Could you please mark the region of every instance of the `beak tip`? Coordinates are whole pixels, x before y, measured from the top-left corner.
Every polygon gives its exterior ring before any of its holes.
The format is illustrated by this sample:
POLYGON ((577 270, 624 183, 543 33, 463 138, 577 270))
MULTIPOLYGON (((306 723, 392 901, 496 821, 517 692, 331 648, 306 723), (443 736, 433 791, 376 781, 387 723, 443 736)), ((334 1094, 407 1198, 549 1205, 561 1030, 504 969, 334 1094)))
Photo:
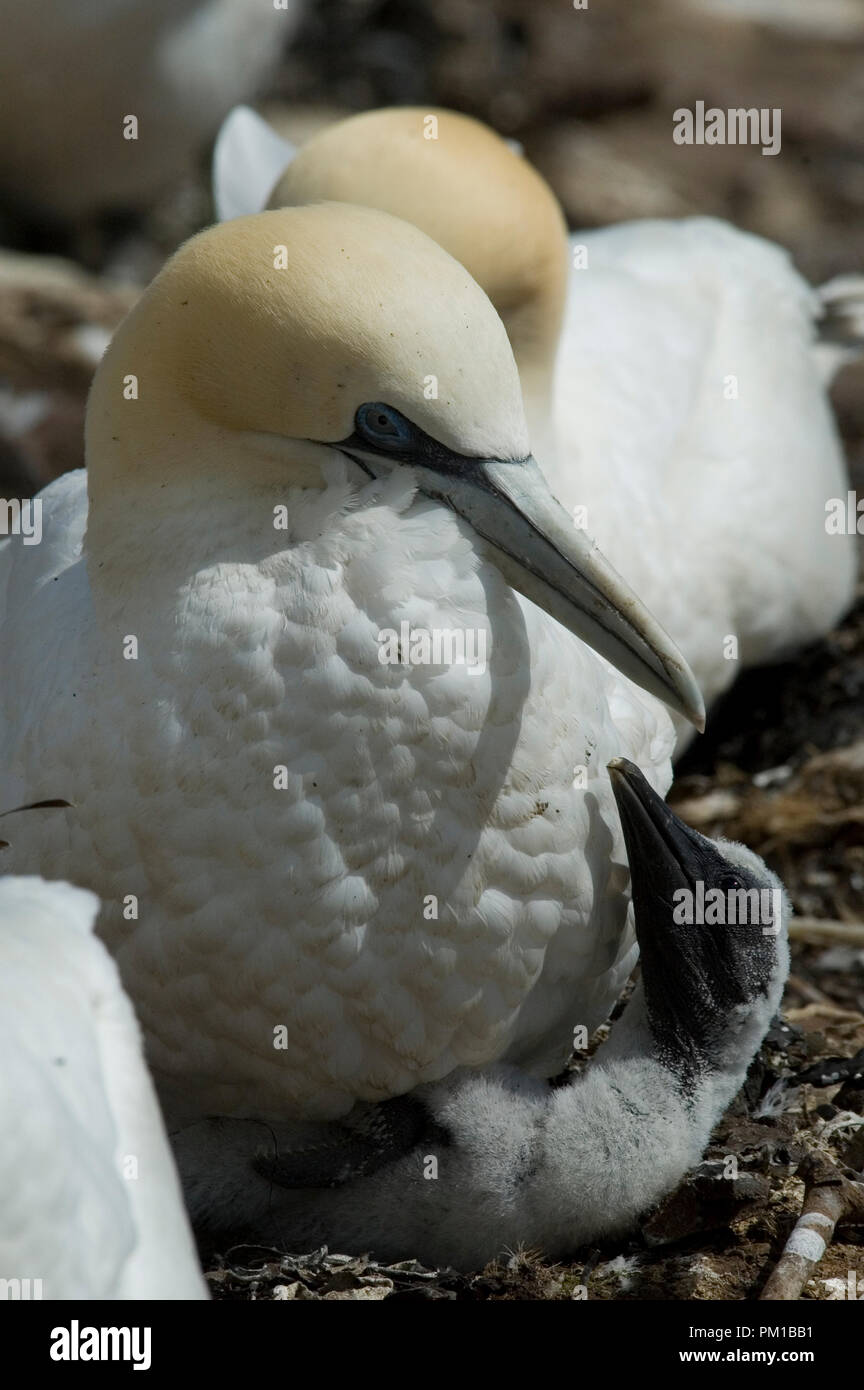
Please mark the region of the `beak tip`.
POLYGON ((639 767, 629 759, 623 756, 616 756, 605 765, 614 789, 616 785, 620 786, 629 784, 633 782, 640 783, 644 781, 644 775, 639 767))
POLYGON ((674 682, 674 690, 678 698, 677 709, 699 733, 703 733, 706 725, 706 712, 703 694, 689 666, 682 658, 679 670, 675 673, 677 678, 674 682))

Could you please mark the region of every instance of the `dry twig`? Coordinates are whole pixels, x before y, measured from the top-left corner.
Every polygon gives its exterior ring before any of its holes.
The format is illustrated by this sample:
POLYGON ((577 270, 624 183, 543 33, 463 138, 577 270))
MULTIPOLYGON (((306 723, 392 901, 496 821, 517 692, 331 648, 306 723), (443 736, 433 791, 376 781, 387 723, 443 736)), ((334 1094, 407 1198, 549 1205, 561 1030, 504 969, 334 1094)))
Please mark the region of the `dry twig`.
POLYGON ((821 1157, 810 1155, 801 1166, 800 1173, 806 1184, 802 1212, 760 1297, 762 1301, 796 1300, 831 1241, 837 1224, 842 1221, 864 1222, 864 1183, 851 1180, 832 1164, 821 1157))
POLYGON ((792 918, 789 927, 789 939, 805 941, 816 944, 840 942, 864 949, 864 923, 842 921, 801 916, 792 918))

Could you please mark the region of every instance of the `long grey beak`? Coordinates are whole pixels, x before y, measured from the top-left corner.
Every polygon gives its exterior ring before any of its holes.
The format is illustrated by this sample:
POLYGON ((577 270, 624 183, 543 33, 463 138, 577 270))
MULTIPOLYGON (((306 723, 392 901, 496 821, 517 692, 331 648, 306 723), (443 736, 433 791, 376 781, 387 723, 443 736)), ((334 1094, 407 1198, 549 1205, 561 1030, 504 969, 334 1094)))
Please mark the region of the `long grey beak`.
POLYGON ((491 558, 508 583, 600 654, 631 680, 685 716, 699 730, 704 728, 705 711, 702 695, 685 659, 653 616, 585 533, 577 529, 551 492, 536 461, 531 457, 521 461, 471 459, 470 466, 440 472, 418 467, 421 491, 443 502, 465 518, 486 543, 491 558))

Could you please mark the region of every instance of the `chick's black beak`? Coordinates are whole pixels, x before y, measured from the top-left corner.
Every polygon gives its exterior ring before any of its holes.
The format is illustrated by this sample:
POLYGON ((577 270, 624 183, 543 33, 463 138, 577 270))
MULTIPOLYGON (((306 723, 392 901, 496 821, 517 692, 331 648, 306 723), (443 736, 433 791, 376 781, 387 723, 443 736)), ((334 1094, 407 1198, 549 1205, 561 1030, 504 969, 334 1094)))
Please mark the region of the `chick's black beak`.
POLYGON ((607 765, 617 805, 629 859, 637 932, 642 946, 642 937, 649 928, 654 934, 663 928, 668 908, 670 926, 676 891, 693 888, 698 879, 704 878, 710 861, 716 857, 716 850, 705 838, 682 822, 650 785, 639 768, 626 758, 617 758, 607 765))

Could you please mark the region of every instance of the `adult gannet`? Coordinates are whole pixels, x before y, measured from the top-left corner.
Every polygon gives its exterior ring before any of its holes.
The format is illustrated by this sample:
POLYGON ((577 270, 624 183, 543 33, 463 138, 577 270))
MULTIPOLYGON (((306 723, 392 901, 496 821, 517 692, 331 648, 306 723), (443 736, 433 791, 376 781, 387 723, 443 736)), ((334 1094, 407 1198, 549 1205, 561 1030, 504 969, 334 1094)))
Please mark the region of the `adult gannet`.
POLYGON ((560 1258, 589 1241, 623 1232, 676 1185, 702 1155, 713 1127, 735 1095, 779 1005, 789 962, 785 931, 790 909, 781 884, 756 855, 740 844, 707 840, 677 819, 633 764, 622 758, 612 764, 613 784, 627 841, 642 975, 620 1021, 581 1075, 554 1090, 512 1066, 461 1072, 405 1098, 356 1114, 351 1125, 321 1126, 299 1135, 285 1126, 268 1132, 246 1121, 194 1125, 180 1136, 178 1157, 196 1223, 221 1235, 234 1230, 295 1249, 319 1245, 473 1269, 520 1244, 560 1258))
POLYGON ((206 1294, 163 1123, 142 1054, 139 1028, 111 958, 91 932, 99 903, 93 894, 65 883, 31 878, 0 878, 0 1274, 7 1299, 201 1299, 206 1294))
POLYGON ((510 1056, 546 1076, 570 1055, 574 1008, 589 1028, 604 1017, 632 963, 624 853, 605 762, 623 747, 659 788, 670 782, 671 727, 663 706, 622 678, 573 633, 656 694, 700 719, 699 693, 673 645, 553 499, 530 453, 517 373, 503 324, 466 270, 417 229, 377 211, 329 203, 240 219, 203 232, 178 251, 119 328, 95 376, 87 414, 89 513, 81 558, 76 556, 87 509, 81 475, 62 478, 42 493, 42 545, 5 542, 0 769, 17 780, 6 805, 61 798, 71 805, 6 819, 10 869, 57 873, 97 890, 105 903, 100 925, 139 1013, 171 1125, 210 1114, 338 1118, 360 1100, 383 1100, 468 1066, 510 1056), (481 664, 415 664, 414 634, 469 631, 487 652, 481 664))
MULTIPOLYGON (((679 645, 710 704, 747 665, 772 661, 828 631, 852 599, 856 568, 855 536, 827 534, 826 502, 847 495, 846 470, 825 388, 843 358, 842 348, 816 341, 823 303, 777 247, 712 218, 633 222, 569 238, 555 196, 535 170, 487 127, 468 117, 432 108, 394 108, 353 116, 316 135, 298 152, 286 145, 280 161, 272 132, 250 112, 233 114, 220 137, 216 197, 228 211, 241 207, 246 173, 247 212, 261 206, 269 180, 273 208, 327 197, 377 207, 417 224, 462 262, 489 295, 506 325, 520 371, 534 449, 558 497, 577 517, 679 645), (249 158, 259 131, 259 164, 249 158)), ((852 276, 828 288, 835 323, 838 294, 855 313, 844 336, 864 340, 864 279, 852 276)))
POLYGON ((189 0, 40 0, 39 5, 0 0, 0 187, 5 195, 42 214, 74 218, 116 208, 144 209, 176 178, 189 174, 233 103, 253 98, 271 77, 300 17, 302 0, 189 0))

